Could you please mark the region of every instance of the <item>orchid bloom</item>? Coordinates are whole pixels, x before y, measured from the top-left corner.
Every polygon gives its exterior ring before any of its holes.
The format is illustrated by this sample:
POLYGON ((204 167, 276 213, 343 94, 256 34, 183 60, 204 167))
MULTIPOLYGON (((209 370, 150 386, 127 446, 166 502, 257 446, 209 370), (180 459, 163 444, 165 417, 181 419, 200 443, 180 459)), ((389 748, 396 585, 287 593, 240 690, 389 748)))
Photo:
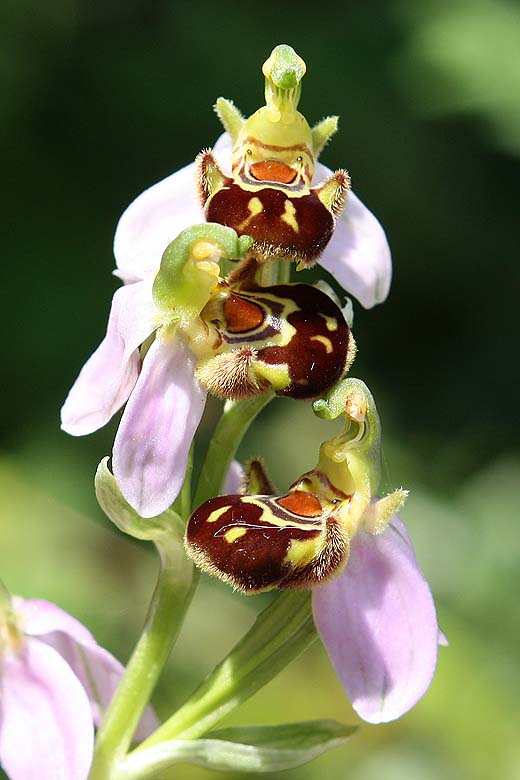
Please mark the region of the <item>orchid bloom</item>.
MULTIPOLYGON (((38 778, 52 778, 56 780, 87 780, 93 752, 94 727, 98 725, 124 670, 122 665, 106 650, 97 644, 91 633, 80 623, 57 606, 47 601, 9 597, 1 585, 0 627, 0 762, 11 780, 34 780, 38 778)), ((144 740, 159 724, 149 707, 141 721, 138 737, 144 740)))
POLYGON ((222 579, 247 594, 273 588, 311 588, 315 623, 337 673, 359 716, 372 723, 385 722, 401 716, 423 696, 435 672, 439 634, 435 609, 430 590, 419 569, 408 534, 396 513, 408 495, 402 488, 379 499, 376 494, 380 478, 380 426, 373 398, 361 380, 346 378, 324 399, 314 402, 314 412, 324 419, 333 419, 343 413, 346 418, 346 431, 321 445, 318 465, 297 480, 286 495, 277 495, 258 461, 250 462, 244 480, 248 492, 212 498, 196 510, 187 525, 185 543, 188 554, 201 569, 222 579))
POLYGON ((298 243, 277 253, 276 242, 267 256, 293 258, 302 268, 316 260, 331 273, 340 285, 367 309, 387 299, 391 279, 391 255, 384 231, 376 218, 350 189, 350 178, 342 171, 335 173, 317 161, 317 157, 337 128, 337 117, 328 117, 311 129, 297 107, 305 65, 291 47, 278 46, 264 65, 266 105, 246 120, 231 102, 219 97, 215 108, 227 132, 220 136, 213 149, 201 153, 200 158, 147 189, 130 204, 118 223, 114 245, 118 276, 126 283, 140 281, 157 272, 163 251, 181 230, 206 218, 210 221, 221 222, 256 238, 255 231, 261 230, 253 249, 256 255, 265 257, 266 230, 271 244, 279 224, 285 232, 291 224, 298 235, 312 230, 313 208, 298 216, 298 204, 307 202, 308 193, 315 192, 331 213, 326 239, 315 236, 311 247, 298 243), (260 203, 270 192, 276 192, 285 208, 277 224, 273 215, 277 211, 278 203, 260 203), (235 209, 245 210, 246 219, 236 223, 235 209))
MULTIPOLYGON (((195 185, 198 167, 194 161, 145 190, 127 208, 119 220, 114 238, 114 252, 117 268, 114 273, 127 284, 148 278, 157 272, 164 249, 183 228, 201 222, 204 216, 195 185)), ((385 301, 389 291, 392 271, 390 250, 384 230, 375 216, 351 190, 343 210, 337 219, 333 236, 318 259, 318 264, 330 272, 337 282, 367 309, 385 301)), ((232 141, 229 133, 223 133, 213 146, 213 153, 223 171, 231 174, 232 141)), ((318 161, 313 180, 327 177, 333 172, 318 161)))
MULTIPOLYGON (((113 469, 125 499, 144 517, 156 516, 174 501, 183 482, 190 445, 204 409, 206 389, 222 398, 237 398, 273 387, 276 392, 294 397, 315 397, 326 391, 349 367, 356 351, 343 315, 332 312, 340 327, 332 336, 330 313, 319 310, 318 291, 301 296, 296 308, 306 307, 301 320, 312 319, 328 332, 307 334, 304 346, 300 340, 288 356, 287 344, 294 325, 290 322, 277 340, 265 341, 273 323, 281 318, 247 299, 244 305, 266 324, 263 347, 275 349, 255 366, 251 365, 261 344, 219 356, 212 362, 201 336, 189 331, 211 294, 206 281, 216 282, 214 275, 221 252, 214 256, 207 240, 198 259, 192 255, 192 265, 207 297, 203 300, 195 283, 189 288, 178 276, 165 274, 170 289, 156 296, 163 261, 169 250, 193 224, 199 223, 213 206, 216 197, 228 189, 218 176, 231 169, 231 157, 241 150, 250 130, 265 138, 276 105, 285 108, 282 137, 294 125, 308 142, 307 161, 298 174, 283 160, 257 161, 250 166, 256 184, 243 184, 248 198, 246 212, 251 216, 268 190, 281 194, 285 168, 302 179, 301 201, 309 197, 328 216, 327 235, 319 261, 367 308, 386 298, 391 276, 390 251, 380 224, 351 192, 342 212, 344 176, 336 178, 314 159, 336 129, 336 119, 330 118, 311 130, 290 97, 299 90, 279 88, 273 80, 290 72, 295 53, 290 50, 288 65, 284 58, 288 47, 276 47, 284 50, 280 73, 274 75, 276 56, 266 70, 266 106, 245 122, 227 101, 219 101, 219 115, 229 131, 218 140, 212 157, 219 169, 202 168, 207 155, 145 191, 124 213, 117 228, 114 245, 118 274, 125 284, 114 295, 105 339, 83 368, 62 409, 62 429, 73 435, 85 435, 103 426, 126 403, 124 414, 114 444, 113 469), (310 191, 311 173, 327 177, 323 187, 310 191), (180 305, 182 327, 172 326, 172 307, 180 305), (310 369, 325 382, 320 385, 308 381, 310 369), (171 288, 180 282, 185 292, 176 297, 171 288), (293 366, 298 376, 298 387, 290 376, 293 366), (150 346, 143 360, 139 347, 150 346), (278 180, 265 182, 265 175, 278 176, 278 180), (157 335, 151 346, 146 342, 153 333, 157 335), (196 365, 206 356, 206 365, 196 365), (181 313, 189 309, 188 319, 181 313)), ((274 218, 286 230, 300 231, 294 197, 287 195, 286 213, 274 218)), ((255 230, 256 221, 248 218, 238 241, 246 252, 247 229, 255 230)), ((288 294, 282 300, 289 301, 287 321, 294 308, 288 294)), ((250 252, 258 254, 262 243, 256 240, 250 252)), ((233 323, 234 334, 241 332, 242 323, 233 323)), ((246 175, 235 165, 235 178, 246 175)), ((255 139, 256 147, 262 147, 261 138, 255 139)), ((306 265, 303 249, 300 264, 306 265)), ((228 252, 226 257, 241 257, 228 252)))

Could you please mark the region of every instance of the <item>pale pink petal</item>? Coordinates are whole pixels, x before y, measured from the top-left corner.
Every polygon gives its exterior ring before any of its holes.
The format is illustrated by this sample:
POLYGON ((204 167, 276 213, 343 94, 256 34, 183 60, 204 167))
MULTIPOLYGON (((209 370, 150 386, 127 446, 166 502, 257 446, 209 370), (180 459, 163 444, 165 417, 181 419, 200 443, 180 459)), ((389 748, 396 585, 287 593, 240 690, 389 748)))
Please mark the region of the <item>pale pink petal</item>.
POLYGON ((197 195, 196 166, 193 162, 147 189, 132 202, 122 215, 117 226, 114 242, 114 253, 118 269, 115 273, 127 283, 144 278, 151 273, 155 274, 159 268, 161 257, 169 243, 184 229, 194 224, 204 222, 204 215, 197 195))
MULTIPOLYGON (((148 188, 131 203, 119 220, 114 239, 114 253, 118 270, 114 273, 126 283, 142 279, 151 273, 155 274, 159 268, 161 257, 168 244, 185 228, 205 221, 204 214, 198 197, 196 166, 193 162, 148 188)), ((231 138, 225 133, 220 136, 214 148, 215 156, 225 172, 229 174, 231 167, 231 138)))
MULTIPOLYGON (((55 604, 42 600, 24 600, 14 596, 13 606, 21 621, 22 629, 26 635, 37 636, 46 644, 54 648, 66 661, 82 684, 90 701, 95 725, 98 726, 124 671, 123 665, 110 653, 98 644, 89 630, 77 620, 55 604)), ((136 738, 142 740, 151 734, 160 724, 152 709, 148 707, 142 718, 136 738)))
POLYGON ((137 380, 140 362, 138 348, 154 330, 153 316, 155 309, 152 296, 151 280, 122 287, 116 291, 114 295, 105 338, 84 366, 69 393, 61 411, 61 428, 68 433, 77 436, 90 433, 103 426, 126 401, 137 380))
MULTIPOLYGON (((93 640, 85 643, 76 641, 69 635, 59 630, 41 637, 42 641, 52 647, 65 659, 85 689, 90 702, 94 724, 98 727, 124 672, 124 666, 109 652, 93 640)), ((159 722, 151 707, 147 707, 143 715, 136 736, 137 740, 141 741, 158 728, 159 722)))
POLYGON ((158 336, 144 359, 142 371, 124 412, 115 440, 113 452, 113 471, 123 496, 142 517, 153 517, 165 510, 177 497, 184 479, 190 446, 204 409, 206 394, 195 377, 195 359, 185 341, 180 336, 164 340, 158 336))
POLYGON ((96 644, 94 637, 88 629, 75 618, 53 603, 39 599, 33 599, 25 600, 17 596, 13 596, 13 608, 20 620, 21 628, 26 635, 38 637, 54 632, 63 632, 80 644, 96 644))
POLYGON ((241 465, 237 460, 233 460, 231 463, 222 488, 222 495, 238 494, 243 483, 244 477, 244 471, 241 465))
POLYGON ((93 724, 88 698, 82 686, 67 664, 55 650, 34 639, 28 641, 22 651, 17 654, 5 652, 2 659, 2 685, 0 701, 0 762, 11 780, 86 780, 91 763, 93 747, 93 724))
POLYGON ((214 145, 212 150, 219 165, 223 173, 228 176, 231 176, 232 141, 231 140, 231 136, 226 132, 221 134, 214 145))
MULTIPOLYGON (((356 297, 365 308, 369 308, 385 300, 389 292, 392 273, 392 267, 390 250, 385 233, 380 223, 356 195, 351 191, 348 195, 344 209, 337 220, 333 236, 319 259, 319 263, 328 270, 344 289, 356 297)), ((314 178, 313 184, 323 181, 332 172, 318 162, 314 178)))
POLYGON ((436 614, 431 592, 419 569, 402 524, 396 517, 381 536, 372 536, 364 532, 358 533, 352 543, 351 555, 343 574, 313 590, 313 608, 316 625, 340 680, 355 709, 363 720, 374 723, 386 722, 399 717, 410 709, 423 696, 430 684, 436 665, 438 633, 436 614))

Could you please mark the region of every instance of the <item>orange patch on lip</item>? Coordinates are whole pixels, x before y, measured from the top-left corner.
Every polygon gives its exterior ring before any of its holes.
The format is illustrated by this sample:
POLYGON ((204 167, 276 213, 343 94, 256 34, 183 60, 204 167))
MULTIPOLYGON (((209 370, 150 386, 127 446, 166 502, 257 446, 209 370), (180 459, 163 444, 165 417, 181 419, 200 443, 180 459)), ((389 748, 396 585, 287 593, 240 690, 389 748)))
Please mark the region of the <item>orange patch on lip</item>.
POLYGON ((297 515, 304 517, 316 517, 322 514, 323 510, 322 506, 319 500, 315 495, 307 493, 303 491, 295 491, 282 498, 278 499, 277 503, 285 509, 297 515))
POLYGON ((264 319, 264 313, 261 307, 233 294, 231 294, 224 304, 224 313, 226 320, 226 328, 231 333, 242 333, 256 329, 261 325, 264 319))
POLYGON ((277 160, 266 160, 261 162, 253 163, 250 167, 250 173, 256 180, 263 181, 273 181, 288 184, 294 181, 297 172, 289 166, 282 162, 277 160))

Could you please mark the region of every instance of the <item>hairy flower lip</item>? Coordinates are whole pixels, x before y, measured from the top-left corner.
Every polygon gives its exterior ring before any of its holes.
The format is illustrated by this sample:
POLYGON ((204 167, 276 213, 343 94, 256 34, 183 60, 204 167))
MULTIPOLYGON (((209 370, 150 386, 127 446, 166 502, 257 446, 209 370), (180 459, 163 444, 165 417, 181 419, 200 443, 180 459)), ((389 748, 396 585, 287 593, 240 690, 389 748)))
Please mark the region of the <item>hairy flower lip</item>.
MULTIPOLYGON (((185 228, 205 220, 196 190, 196 164, 193 162, 146 189, 127 208, 118 222, 114 240, 114 251, 117 267, 115 274, 127 284, 141 280, 157 272, 164 248, 185 228)), ((369 308, 385 300, 389 291, 392 271, 390 251, 384 231, 377 219, 351 190, 343 211, 337 220, 335 230, 318 263, 333 275, 337 282, 348 292, 358 299, 364 308, 369 308)), ((229 135, 225 133, 218 138, 212 151, 224 174, 230 176, 232 143, 229 135)), ((333 174, 331 170, 317 161, 312 187, 320 183, 333 174)))

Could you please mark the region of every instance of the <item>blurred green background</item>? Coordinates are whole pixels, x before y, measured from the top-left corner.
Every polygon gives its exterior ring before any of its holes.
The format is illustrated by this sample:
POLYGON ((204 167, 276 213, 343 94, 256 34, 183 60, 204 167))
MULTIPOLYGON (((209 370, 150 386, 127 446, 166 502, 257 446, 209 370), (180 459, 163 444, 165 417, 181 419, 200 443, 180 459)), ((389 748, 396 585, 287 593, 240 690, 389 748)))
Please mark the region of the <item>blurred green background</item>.
MULTIPOLYGON (((375 394, 383 420, 387 487, 408 486, 413 492, 403 514, 434 592, 450 648, 441 649, 438 671, 427 697, 399 723, 364 728, 350 743, 303 768, 271 777, 407 780, 510 780, 520 778, 518 645, 520 641, 518 492, 520 465, 514 415, 518 384, 518 204, 520 141, 520 5, 506 0, 350 1, 320 9, 314 4, 175 3, 157 0, 5 0, 0 11, 0 59, 4 292, 3 421, 1 461, 0 575, 14 593, 53 600, 85 622, 103 644, 125 661, 142 623, 156 572, 151 552, 113 533, 96 504, 91 483, 97 462, 110 450, 117 422, 85 439, 72 439, 58 430, 58 410, 81 365, 102 337, 113 289, 111 242, 118 216, 138 193, 193 158, 221 132, 211 106, 219 94, 234 99, 246 116, 262 104, 261 65, 277 42, 291 43, 309 64, 300 107, 312 124, 329 112, 341 115, 340 130, 322 156, 326 164, 350 169, 355 190, 384 223, 393 249, 395 273, 389 301, 372 311, 355 310, 355 336, 360 350, 352 373, 365 379, 375 394)), ((161 715, 180 702, 249 625, 265 597, 243 598, 204 577, 184 630, 154 701, 161 715)), ((229 723, 269 723, 324 717, 357 722, 319 643, 235 714, 229 723)), ((277 399, 242 445, 241 455, 262 454, 281 488, 314 464, 319 442, 331 434, 325 423, 315 420, 307 404, 277 399)), ((209 777, 206 771, 182 766, 176 775, 188 779, 209 777)), ((202 431, 207 440, 219 406, 211 403, 202 431)))

